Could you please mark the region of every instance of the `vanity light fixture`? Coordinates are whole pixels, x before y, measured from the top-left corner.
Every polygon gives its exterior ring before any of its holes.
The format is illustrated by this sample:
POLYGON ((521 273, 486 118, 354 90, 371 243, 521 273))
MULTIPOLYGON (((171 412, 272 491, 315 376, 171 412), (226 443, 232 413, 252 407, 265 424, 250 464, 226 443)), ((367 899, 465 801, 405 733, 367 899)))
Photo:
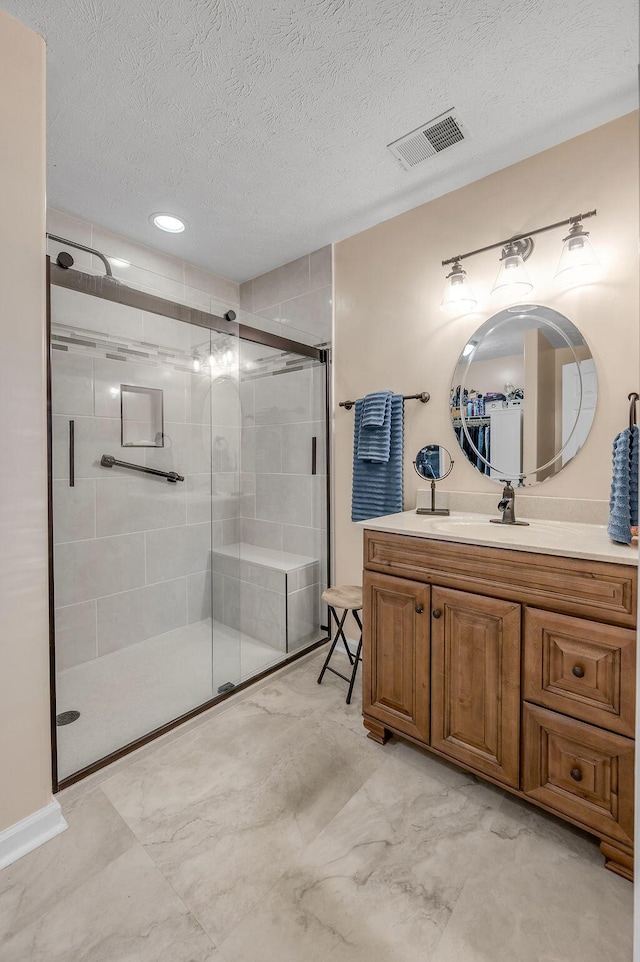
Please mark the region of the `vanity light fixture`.
POLYGON ((121 269, 130 267, 131 265, 129 261, 121 258, 115 257, 108 257, 109 260, 112 266, 121 269))
POLYGON ((534 245, 533 239, 527 238, 509 243, 503 248, 500 260, 500 267, 493 286, 491 293, 506 296, 510 299, 523 297, 533 289, 524 261, 531 255, 534 245))
POLYGON ((186 227, 185 222, 174 215, 160 212, 151 215, 150 219, 153 225, 166 232, 175 233, 180 233, 184 231, 186 227))
POLYGON ((440 308, 456 317, 470 312, 476 307, 477 301, 470 289, 464 269, 461 264, 461 260, 501 247, 500 267, 491 292, 509 300, 521 298, 534 289, 524 263, 532 253, 534 246, 533 236, 551 230, 570 225, 569 234, 563 239, 565 244, 555 277, 569 281, 572 286, 592 280, 598 261, 589 241, 589 233, 584 230, 582 221, 597 214, 596 209, 567 218, 564 220, 520 234, 463 254, 456 255, 441 262, 443 267, 452 266, 446 277, 445 289, 440 308))
POLYGON ((451 270, 446 279, 445 289, 441 304, 443 310, 455 316, 472 311, 477 305, 477 301, 468 283, 466 272, 462 267, 459 259, 455 259, 451 270))
POLYGON ((589 240, 589 232, 585 231, 580 219, 573 219, 569 234, 563 239, 564 245, 556 273, 555 278, 574 286, 588 283, 594 279, 600 265, 597 257, 589 240))

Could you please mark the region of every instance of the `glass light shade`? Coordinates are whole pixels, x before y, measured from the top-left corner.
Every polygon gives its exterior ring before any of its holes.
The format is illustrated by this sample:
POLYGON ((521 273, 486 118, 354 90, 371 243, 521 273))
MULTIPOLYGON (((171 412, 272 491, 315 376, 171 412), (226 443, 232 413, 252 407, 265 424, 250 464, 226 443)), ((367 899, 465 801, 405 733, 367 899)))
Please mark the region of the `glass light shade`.
POLYGON ((459 264, 455 264, 447 276, 444 293, 441 303, 441 309, 450 315, 455 316, 470 312, 477 306, 477 301, 466 278, 466 273, 459 264))
POLYGON ((502 295, 509 298, 521 298, 530 292, 533 288, 521 254, 514 246, 504 248, 500 263, 500 267, 491 293, 502 295))
POLYGON ((590 242, 588 233, 580 229, 568 235, 564 240, 564 245, 556 273, 554 278, 560 280, 568 286, 578 286, 592 282, 598 275, 600 264, 590 242))

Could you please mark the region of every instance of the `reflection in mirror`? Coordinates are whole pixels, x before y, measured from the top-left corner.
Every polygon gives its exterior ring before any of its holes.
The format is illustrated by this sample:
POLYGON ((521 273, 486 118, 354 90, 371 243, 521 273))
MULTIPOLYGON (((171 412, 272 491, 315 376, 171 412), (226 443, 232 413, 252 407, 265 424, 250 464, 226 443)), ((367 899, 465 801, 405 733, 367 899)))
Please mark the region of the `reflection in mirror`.
POLYGON ((436 481, 446 478, 451 472, 454 463, 448 450, 440 445, 430 444, 420 449, 413 463, 415 469, 419 476, 430 481, 431 485, 431 499, 430 506, 426 507, 419 504, 415 511, 419 514, 426 514, 449 515, 449 509, 443 508, 436 508, 435 501, 436 481))
POLYGON ((495 481, 507 479, 522 486, 538 483, 556 474, 580 450, 588 435, 594 418, 597 395, 597 377, 591 352, 580 332, 567 318, 552 309, 535 305, 517 305, 494 315, 477 330, 464 348, 454 372, 451 393, 451 414, 454 431, 465 456, 480 472, 495 481))

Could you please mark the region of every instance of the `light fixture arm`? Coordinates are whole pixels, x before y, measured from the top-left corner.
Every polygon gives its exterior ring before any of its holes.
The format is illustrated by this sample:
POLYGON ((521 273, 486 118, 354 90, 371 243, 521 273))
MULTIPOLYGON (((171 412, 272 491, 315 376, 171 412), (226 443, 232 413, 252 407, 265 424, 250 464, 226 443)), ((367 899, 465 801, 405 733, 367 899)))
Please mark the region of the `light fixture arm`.
POLYGON ((522 233, 475 250, 454 256, 448 259, 442 261, 442 267, 455 263, 472 256, 491 250, 504 247, 510 244, 515 244, 516 242, 529 240, 535 235, 565 226, 570 225, 573 227, 578 224, 583 220, 596 215, 598 210, 594 209, 585 213, 578 214, 556 223, 522 233))

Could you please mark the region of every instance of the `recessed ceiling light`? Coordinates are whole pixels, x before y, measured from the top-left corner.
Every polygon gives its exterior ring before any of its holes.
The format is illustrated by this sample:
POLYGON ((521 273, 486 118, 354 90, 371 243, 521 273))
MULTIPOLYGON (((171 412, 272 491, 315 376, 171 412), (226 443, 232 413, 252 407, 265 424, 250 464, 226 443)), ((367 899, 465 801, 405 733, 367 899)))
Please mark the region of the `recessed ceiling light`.
POLYGON ((130 262, 124 259, 113 257, 109 257, 109 260, 112 266, 118 268, 126 268, 130 266, 130 262))
POLYGON ((184 221, 173 215, 165 213, 157 213, 150 216, 150 220, 155 226, 164 231, 174 233, 184 232, 186 225, 184 221))

